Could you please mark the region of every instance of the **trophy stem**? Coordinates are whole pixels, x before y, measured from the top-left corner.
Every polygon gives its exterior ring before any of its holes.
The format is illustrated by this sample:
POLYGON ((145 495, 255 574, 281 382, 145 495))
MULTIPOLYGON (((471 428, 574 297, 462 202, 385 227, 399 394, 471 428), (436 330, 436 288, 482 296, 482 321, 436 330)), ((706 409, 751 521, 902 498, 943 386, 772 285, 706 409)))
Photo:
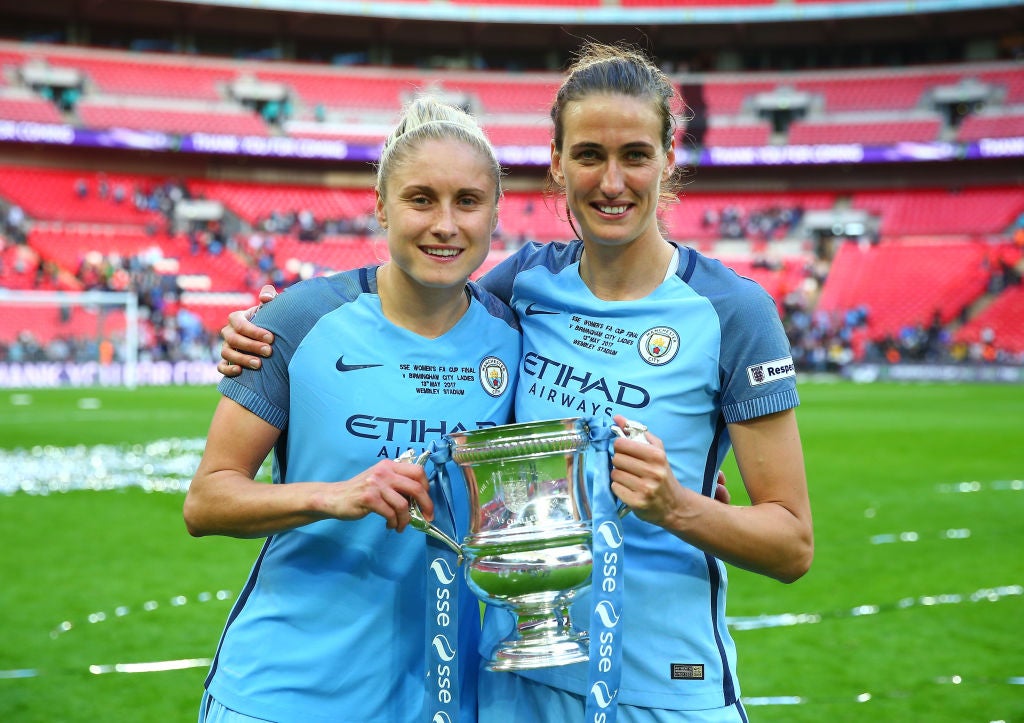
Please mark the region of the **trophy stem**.
POLYGON ((515 671, 557 666, 587 661, 589 657, 589 642, 587 633, 573 628, 568 608, 565 604, 517 606, 517 624, 515 633, 498 647, 487 664, 487 669, 493 671, 515 671))

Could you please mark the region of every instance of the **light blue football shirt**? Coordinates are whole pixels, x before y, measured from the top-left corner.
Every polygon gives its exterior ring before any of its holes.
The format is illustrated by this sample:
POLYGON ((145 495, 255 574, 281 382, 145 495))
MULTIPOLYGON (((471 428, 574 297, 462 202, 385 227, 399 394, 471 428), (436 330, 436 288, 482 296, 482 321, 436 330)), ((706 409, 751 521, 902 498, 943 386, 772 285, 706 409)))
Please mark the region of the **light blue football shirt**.
MULTIPOLYGON (((595 297, 578 274, 582 242, 528 245, 490 272, 481 283, 510 303, 522 322, 524 345, 516 403, 516 420, 622 415, 647 425, 663 442, 679 483, 707 496, 713 496, 717 472, 731 445, 726 425, 795 407, 798 403, 790 347, 773 300, 759 285, 691 249, 678 246, 679 268, 644 299, 612 303, 595 297)), ((621 702, 651 708, 694 710, 730 705, 739 698, 735 647, 726 624, 726 565, 658 527, 629 514, 623 521, 625 542, 621 702)), ((588 668, 586 663, 522 672, 530 678, 586 696, 588 668)), ((482 655, 513 628, 509 614, 488 607, 481 644, 482 655)), ((571 611, 576 627, 587 629, 590 615, 589 590, 576 601, 571 611)))
MULTIPOLYGON (((470 309, 452 329, 437 339, 426 339, 391 323, 382 314, 374 266, 299 283, 259 310, 255 321, 275 334, 274 352, 257 374, 249 371, 221 381, 219 390, 283 431, 274 451, 273 482, 346 480, 383 458, 394 458, 409 449, 419 452, 448 432, 509 422, 522 340, 513 314, 505 305, 472 283, 467 288, 470 309)), ((426 536, 410 528, 401 534, 388 529, 379 515, 355 521, 323 520, 268 538, 228 619, 208 679, 208 689, 219 702, 241 713, 282 722, 385 723, 422 720, 425 690, 426 536)), ((466 589, 462 590, 461 660, 468 668, 462 678, 463 720, 475 721, 475 688, 477 599, 466 589)), ((457 540, 467 533, 465 490, 454 484, 460 527, 457 540)))

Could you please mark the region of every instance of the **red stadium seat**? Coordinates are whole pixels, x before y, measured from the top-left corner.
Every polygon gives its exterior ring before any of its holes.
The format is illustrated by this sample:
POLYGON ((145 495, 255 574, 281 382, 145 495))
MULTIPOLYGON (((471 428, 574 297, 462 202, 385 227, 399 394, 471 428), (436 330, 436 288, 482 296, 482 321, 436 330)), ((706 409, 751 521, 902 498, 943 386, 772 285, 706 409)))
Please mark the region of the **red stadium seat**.
POLYGON ((935 240, 916 242, 893 241, 867 246, 852 241, 841 245, 832 262, 831 271, 822 290, 817 311, 838 314, 860 307, 867 308, 867 328, 871 337, 877 339, 890 335, 897 335, 902 328, 918 324, 926 327, 937 312, 945 324, 957 317, 965 306, 984 293, 989 276, 986 264, 988 245, 980 242, 935 240))

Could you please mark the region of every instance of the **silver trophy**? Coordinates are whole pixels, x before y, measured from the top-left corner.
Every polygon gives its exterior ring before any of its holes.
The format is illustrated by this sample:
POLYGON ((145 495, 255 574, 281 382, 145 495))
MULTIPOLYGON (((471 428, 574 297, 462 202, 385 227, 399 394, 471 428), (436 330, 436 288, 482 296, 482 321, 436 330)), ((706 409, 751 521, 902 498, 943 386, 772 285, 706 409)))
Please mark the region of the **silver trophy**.
MULTIPOLYGON (((504 425, 447 435, 452 459, 462 472, 469 502, 470 531, 461 544, 425 520, 415 503, 411 507, 414 527, 443 541, 464 559, 467 585, 483 602, 509 609, 516 617, 516 630, 498 645, 487 665, 489 670, 512 671, 569 664, 589 660, 589 643, 586 632, 574 628, 568 609, 580 590, 590 585, 593 567, 591 505, 586 483, 585 463, 588 452, 593 452, 587 419, 571 418, 504 425)), ((632 423, 625 431, 613 426, 615 434, 642 439, 646 428, 632 423)), ((628 509, 620 503, 618 513, 624 515, 628 509)), ((427 452, 416 461, 425 463, 427 452)))

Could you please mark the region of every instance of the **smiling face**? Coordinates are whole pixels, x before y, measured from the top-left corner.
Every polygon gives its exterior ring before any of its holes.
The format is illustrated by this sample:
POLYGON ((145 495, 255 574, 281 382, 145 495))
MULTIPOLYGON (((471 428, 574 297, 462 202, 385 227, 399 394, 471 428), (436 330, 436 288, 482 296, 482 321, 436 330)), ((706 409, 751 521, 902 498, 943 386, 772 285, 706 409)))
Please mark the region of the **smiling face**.
POLYGON ((462 286, 470 274, 483 263, 489 250, 491 236, 497 221, 497 189, 492 165, 480 150, 465 142, 452 139, 425 139, 409 150, 388 177, 385 188, 378 195, 376 217, 386 230, 391 261, 416 283, 428 287, 462 286))
POLYGON ((564 109, 562 149, 552 146, 551 177, 565 189, 568 207, 579 224, 582 239, 587 243, 615 246, 626 245, 638 240, 645 243, 662 240, 657 224, 657 213, 662 182, 667 181, 675 164, 674 143, 666 153, 661 143, 662 120, 654 106, 647 100, 620 94, 598 93, 566 104, 564 109))

